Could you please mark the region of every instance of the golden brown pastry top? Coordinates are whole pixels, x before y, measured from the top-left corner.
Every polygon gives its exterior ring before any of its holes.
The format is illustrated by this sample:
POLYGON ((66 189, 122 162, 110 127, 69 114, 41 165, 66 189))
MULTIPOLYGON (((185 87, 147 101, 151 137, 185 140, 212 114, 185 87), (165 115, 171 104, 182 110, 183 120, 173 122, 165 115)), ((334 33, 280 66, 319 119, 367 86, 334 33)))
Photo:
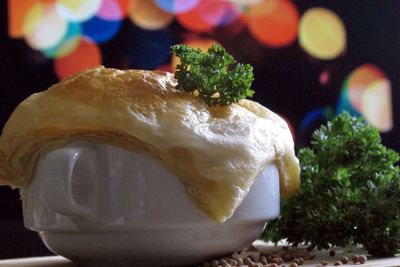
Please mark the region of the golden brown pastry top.
POLYGON ((88 140, 105 143, 148 154, 158 160, 180 179, 185 186, 189 195, 198 206, 219 222, 223 222, 230 217, 246 195, 255 178, 267 164, 275 162, 279 168, 281 180, 281 195, 290 197, 299 187, 299 165, 294 153, 294 147, 292 137, 288 127, 284 120, 266 108, 255 102, 246 99, 229 106, 208 107, 196 96, 175 90, 175 81, 170 73, 139 70, 121 70, 97 67, 71 77, 54 85, 44 92, 33 94, 21 103, 12 114, 5 126, 0 141, 0 184, 23 188, 33 177, 39 157, 50 150, 78 140, 88 140))

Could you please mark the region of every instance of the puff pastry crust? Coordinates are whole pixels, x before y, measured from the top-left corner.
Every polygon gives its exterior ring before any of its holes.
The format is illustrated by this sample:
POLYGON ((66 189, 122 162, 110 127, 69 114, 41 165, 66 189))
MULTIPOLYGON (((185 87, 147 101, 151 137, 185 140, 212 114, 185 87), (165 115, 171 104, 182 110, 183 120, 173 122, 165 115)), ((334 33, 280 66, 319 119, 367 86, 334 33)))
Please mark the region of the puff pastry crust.
POLYGON ((283 119, 258 103, 248 100, 242 100, 238 103, 228 106, 208 107, 195 95, 175 90, 175 81, 172 74, 158 71, 130 70, 125 71, 101 67, 97 67, 71 77, 54 85, 44 92, 34 94, 19 104, 5 125, 0 141, 0 184, 22 188, 26 186, 34 175, 39 157, 51 150, 79 140, 87 140, 100 142, 147 154, 157 160, 178 177, 186 187, 188 194, 196 204, 218 222, 223 222, 232 216, 234 211, 246 195, 254 180, 267 164, 276 162, 280 173, 280 188, 282 196, 291 196, 299 187, 299 164, 294 152, 294 144, 289 128, 283 119))

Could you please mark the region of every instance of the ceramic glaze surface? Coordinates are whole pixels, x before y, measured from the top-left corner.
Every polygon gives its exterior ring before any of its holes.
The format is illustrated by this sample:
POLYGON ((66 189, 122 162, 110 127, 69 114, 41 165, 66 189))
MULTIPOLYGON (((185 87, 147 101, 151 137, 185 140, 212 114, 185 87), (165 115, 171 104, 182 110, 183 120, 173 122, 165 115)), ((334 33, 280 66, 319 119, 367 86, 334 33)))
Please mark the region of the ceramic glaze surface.
POLYGON ((214 256, 228 254, 252 242, 260 235, 267 220, 279 215, 279 175, 275 165, 269 165, 256 180, 247 196, 229 220, 222 224, 216 222, 196 206, 188 196, 181 181, 156 161, 145 155, 108 145, 85 142, 79 142, 50 152, 41 158, 34 179, 28 187, 20 193, 23 197, 24 221, 27 228, 38 231, 45 244, 56 253, 76 261, 111 263, 136 262, 143 266, 157 265, 160 260, 171 266, 194 264, 214 256))

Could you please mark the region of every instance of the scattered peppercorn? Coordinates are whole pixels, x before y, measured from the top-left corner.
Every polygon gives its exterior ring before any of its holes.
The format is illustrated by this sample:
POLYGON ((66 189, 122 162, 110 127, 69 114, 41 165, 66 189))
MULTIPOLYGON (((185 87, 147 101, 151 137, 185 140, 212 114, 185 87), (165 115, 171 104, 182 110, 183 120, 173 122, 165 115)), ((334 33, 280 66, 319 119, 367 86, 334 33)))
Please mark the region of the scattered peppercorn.
POLYGON ((336 254, 334 250, 330 250, 329 255, 332 257, 334 257, 336 254))
MULTIPOLYGON (((254 253, 250 255, 247 253, 236 253, 230 256, 212 260, 201 264, 197 267, 297 267, 304 264, 305 260, 314 259, 315 255, 310 254, 308 250, 294 248, 275 252, 276 253, 254 253), (291 258, 292 262, 286 260, 291 258), (288 262, 289 265, 282 264, 288 262)), ((358 265, 367 263, 368 258, 364 255, 356 255, 349 257, 344 256, 332 263, 331 264, 335 266, 340 266, 352 262, 358 265)), ((318 266, 327 266, 331 263, 323 259, 318 266)), ((336 254, 334 250, 330 250, 329 254, 332 258, 332 254, 336 254)))

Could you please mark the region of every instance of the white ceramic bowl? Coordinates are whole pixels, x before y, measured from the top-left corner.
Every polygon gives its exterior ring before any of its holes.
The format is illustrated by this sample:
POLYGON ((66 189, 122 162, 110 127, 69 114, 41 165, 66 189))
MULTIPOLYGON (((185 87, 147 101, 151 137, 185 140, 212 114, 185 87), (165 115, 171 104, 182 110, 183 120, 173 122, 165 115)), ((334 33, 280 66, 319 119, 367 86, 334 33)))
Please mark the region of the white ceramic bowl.
POLYGON ((278 216, 280 203, 278 170, 275 165, 268 166, 256 180, 248 194, 231 219, 222 224, 217 223, 197 208, 187 195, 181 182, 157 162, 147 156, 112 146, 97 143, 79 142, 50 152, 40 159, 36 175, 26 190, 22 191, 25 227, 38 232, 41 238, 50 250, 74 261, 113 266, 134 263, 134 266, 176 266, 193 265, 212 258, 229 254, 246 246, 259 237, 267 221, 278 216))

